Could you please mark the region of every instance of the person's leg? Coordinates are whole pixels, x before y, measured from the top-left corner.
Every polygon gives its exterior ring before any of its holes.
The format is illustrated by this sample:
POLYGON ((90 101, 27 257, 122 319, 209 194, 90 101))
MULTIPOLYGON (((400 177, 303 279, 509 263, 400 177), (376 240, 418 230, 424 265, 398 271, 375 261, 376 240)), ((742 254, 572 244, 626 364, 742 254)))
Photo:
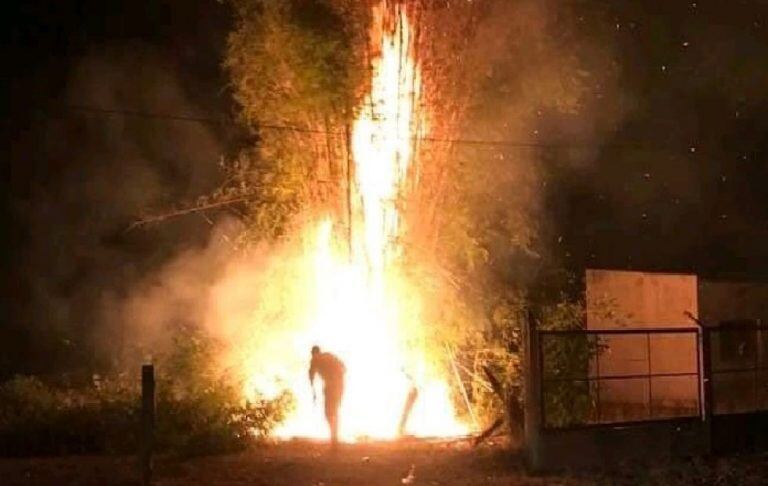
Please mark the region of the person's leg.
POLYGON ((340 391, 335 387, 328 387, 325 391, 325 413, 327 421, 329 425, 331 436, 331 443, 335 445, 338 441, 338 422, 340 399, 340 391))
POLYGON ((329 419, 329 423, 331 431, 331 443, 335 445, 338 443, 338 414, 334 412, 329 419))
POLYGON ((335 406, 335 422, 336 434, 338 437, 338 430, 340 426, 340 408, 342 403, 344 391, 344 382, 342 378, 338 383, 337 390, 337 394, 335 406))

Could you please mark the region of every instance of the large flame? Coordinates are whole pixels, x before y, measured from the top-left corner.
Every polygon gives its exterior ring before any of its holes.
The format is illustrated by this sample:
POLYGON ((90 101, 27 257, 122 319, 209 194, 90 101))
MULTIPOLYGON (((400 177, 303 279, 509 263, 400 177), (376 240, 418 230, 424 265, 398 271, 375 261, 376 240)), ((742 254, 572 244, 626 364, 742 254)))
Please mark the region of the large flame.
MULTIPOLYGON (((457 421, 446 380, 428 353, 440 345, 431 343, 422 319, 418 289, 409 286, 398 265, 399 237, 404 229, 399 205, 407 198, 406 183, 414 154, 413 142, 426 121, 418 108, 421 87, 419 66, 415 59, 412 28, 405 9, 382 2, 374 11, 371 33, 378 54, 372 61, 371 91, 354 124, 351 139, 358 206, 354 212, 350 259, 348 247, 334 240, 333 224, 328 218, 313 228, 309 241, 311 277, 303 282, 306 299, 294 318, 303 321, 303 331, 295 334, 291 348, 275 352, 300 357, 296 362, 305 365, 286 381, 296 399, 296 411, 278 431, 279 436, 328 437, 329 432, 319 403, 314 404, 306 374, 310 345, 317 344, 340 357, 347 365, 346 390, 340 414, 340 434, 343 440, 355 440, 362 437, 383 439, 396 437, 409 391, 415 386, 419 394, 410 413, 405 432, 416 436, 445 436, 466 433, 466 427, 457 421)), ((256 375, 250 385, 264 388, 258 379, 259 370, 252 370, 256 375)))
MULTIPOLYGON (((413 154, 413 141, 424 120, 417 120, 416 102, 420 94, 420 75, 413 53, 411 28, 406 12, 397 6, 394 13, 394 31, 388 32, 385 27, 381 32, 380 55, 373 60, 373 74, 370 94, 364 107, 354 125, 352 143, 358 187, 363 201, 364 229, 364 251, 374 278, 380 278, 387 260, 396 251, 400 222, 399 212, 395 202, 402 194, 413 154)), ((374 12, 375 23, 385 24, 386 10, 380 5, 374 12)))

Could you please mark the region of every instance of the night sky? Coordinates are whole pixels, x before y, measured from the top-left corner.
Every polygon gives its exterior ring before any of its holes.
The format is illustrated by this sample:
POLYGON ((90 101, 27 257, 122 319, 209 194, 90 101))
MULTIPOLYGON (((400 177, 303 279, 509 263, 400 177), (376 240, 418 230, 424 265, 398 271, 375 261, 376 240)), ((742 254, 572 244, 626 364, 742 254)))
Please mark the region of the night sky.
MULTIPOLYGON (((104 318, 92 309, 108 293, 118 295, 145 272, 157 267, 178 249, 203 243, 207 226, 201 219, 181 221, 134 235, 121 232, 142 206, 158 207, 205 192, 216 184, 218 155, 231 150, 229 133, 218 127, 160 127, 169 122, 123 121, 115 135, 93 126, 105 120, 61 110, 61 105, 111 102, 113 108, 220 117, 232 111, 220 64, 230 17, 225 6, 215 1, 29 1, 7 6, 4 51, 7 98, 3 129, 7 147, 3 165, 4 277, 5 310, 0 339, 15 346, 0 359, 0 371, 45 369, 32 363, 66 357, 75 329, 86 329, 104 318), (127 193, 139 170, 156 190, 140 196, 127 193), (116 181, 107 194, 90 191, 95 183, 110 179, 116 181), (194 130, 206 130, 207 146, 190 148, 204 135, 194 130), (160 107, 152 100, 177 100, 160 107), (121 145, 128 136, 131 147, 121 145)), ((578 272, 583 266, 696 272, 713 277, 768 278, 768 1, 574 1, 585 31, 610 28, 620 71, 620 86, 632 105, 613 132, 595 148, 594 162, 577 168, 559 164, 558 149, 542 150, 541 163, 546 164, 545 213, 540 243, 553 260, 578 272)))
POLYGON ((615 11, 616 42, 619 47, 623 87, 636 98, 637 107, 625 120, 589 172, 564 184, 562 198, 552 206, 575 260, 596 266, 695 271, 701 274, 723 277, 729 275, 768 276, 768 262, 765 242, 768 235, 767 151, 768 105, 768 2, 621 2, 632 6, 615 11))
POLYGON ((68 111, 68 106, 89 106, 193 117, 222 116, 232 109, 220 63, 230 17, 225 7, 217 2, 155 1, 151 2, 49 1, 31 0, 11 5, 3 57, 12 64, 6 71, 8 105, 3 130, 8 145, 3 170, 3 220, 8 236, 4 242, 4 309, 0 340, 10 346, 0 354, 0 376, 13 372, 48 372, 51 366, 79 367, 83 356, 107 360, 90 352, 103 336, 93 335, 93 329, 109 329, 118 318, 108 313, 108 302, 119 302, 134 284, 180 252, 204 245, 211 226, 201 218, 189 218, 143 231, 125 232, 127 225, 141 213, 155 211, 192 199, 212 189, 220 182, 218 159, 227 153, 229 127, 68 111))

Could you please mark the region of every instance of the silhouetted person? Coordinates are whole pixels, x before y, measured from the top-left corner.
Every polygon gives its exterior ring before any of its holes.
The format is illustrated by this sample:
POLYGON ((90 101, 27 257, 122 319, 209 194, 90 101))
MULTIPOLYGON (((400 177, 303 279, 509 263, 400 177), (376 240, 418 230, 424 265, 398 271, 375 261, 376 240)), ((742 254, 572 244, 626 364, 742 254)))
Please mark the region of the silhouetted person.
POLYGON ((346 369, 344 364, 339 358, 332 354, 327 352, 321 352, 319 346, 313 346, 311 351, 312 355, 309 371, 309 378, 313 393, 313 399, 316 399, 314 384, 315 375, 319 374, 323 381, 324 385, 324 394, 325 416, 330 428, 331 436, 331 443, 336 444, 338 440, 339 413, 339 409, 343 395, 344 387, 344 376, 346 369))

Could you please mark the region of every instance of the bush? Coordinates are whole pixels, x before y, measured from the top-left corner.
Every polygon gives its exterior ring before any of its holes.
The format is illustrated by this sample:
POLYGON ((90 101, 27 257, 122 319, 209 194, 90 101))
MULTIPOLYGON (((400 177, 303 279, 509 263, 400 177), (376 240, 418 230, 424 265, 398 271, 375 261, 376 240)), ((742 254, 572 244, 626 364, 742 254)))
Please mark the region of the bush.
POLYGON ((171 352, 159 360, 158 373, 157 436, 159 448, 185 455, 194 455, 241 450, 255 439, 267 436, 283 418, 292 405, 292 398, 287 392, 273 399, 259 397, 251 402, 243 400, 241 384, 225 371, 216 368, 217 342, 195 327, 180 327, 174 337, 171 352))
MULTIPOLYGON (((137 374, 115 374, 102 378, 97 377, 87 386, 60 388, 50 385, 35 377, 18 376, 0 385, 0 456, 18 456, 81 453, 135 453, 139 446, 140 406, 140 389, 137 374)), ((158 362, 156 406, 156 451, 184 455, 194 455, 225 452, 243 449, 255 439, 268 435, 283 418, 292 404, 291 396, 285 393, 273 399, 260 397, 250 402, 243 401, 237 381, 213 372, 213 342, 201 333, 188 329, 181 329, 170 354, 158 362)))
POLYGON ((34 377, 19 376, 0 385, 0 454, 8 456, 39 454, 117 452, 125 452, 135 449, 136 441, 135 425, 137 414, 137 399, 114 385, 105 390, 94 387, 78 389, 57 389, 34 377))
MULTIPOLYGON (((544 410, 547 426, 560 427, 588 423, 592 418, 595 408, 595 396, 590 387, 590 383, 585 380, 589 375, 591 362, 602 350, 601 343, 595 337, 582 334, 569 334, 565 335, 542 335, 541 349, 544 368, 541 372, 545 380, 544 386, 544 410)), ((580 302, 570 302, 564 299, 559 303, 542 307, 540 327, 544 330, 580 330, 584 328, 584 304, 580 302)))
POLYGON ((159 449, 186 456, 230 452, 244 449, 256 439, 266 437, 284 417, 292 402, 289 394, 285 393, 274 399, 260 399, 254 402, 244 402, 233 394, 226 384, 222 384, 220 389, 210 389, 197 395, 172 398, 166 395, 159 396, 157 407, 157 444, 159 449))

